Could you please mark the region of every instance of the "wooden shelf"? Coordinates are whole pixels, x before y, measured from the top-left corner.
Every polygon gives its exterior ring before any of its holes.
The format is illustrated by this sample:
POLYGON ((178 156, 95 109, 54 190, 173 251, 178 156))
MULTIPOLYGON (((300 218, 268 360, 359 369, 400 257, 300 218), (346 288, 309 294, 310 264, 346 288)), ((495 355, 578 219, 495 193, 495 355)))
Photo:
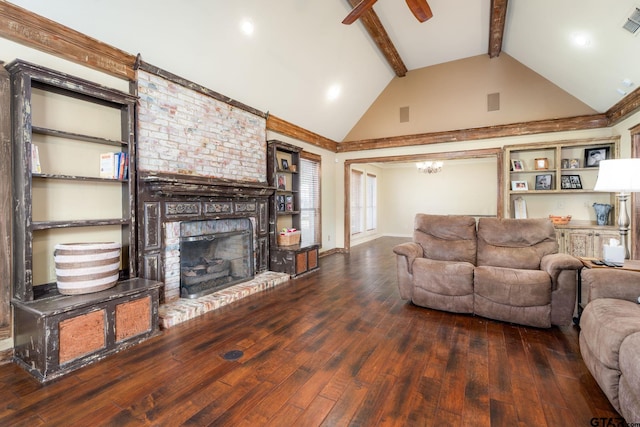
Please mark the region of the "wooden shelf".
POLYGON ((115 146, 124 146, 128 145, 128 141, 118 141, 86 135, 46 128, 34 126, 32 126, 32 132, 35 134, 39 134, 53 136, 62 138, 75 140, 100 144, 104 145, 115 146))

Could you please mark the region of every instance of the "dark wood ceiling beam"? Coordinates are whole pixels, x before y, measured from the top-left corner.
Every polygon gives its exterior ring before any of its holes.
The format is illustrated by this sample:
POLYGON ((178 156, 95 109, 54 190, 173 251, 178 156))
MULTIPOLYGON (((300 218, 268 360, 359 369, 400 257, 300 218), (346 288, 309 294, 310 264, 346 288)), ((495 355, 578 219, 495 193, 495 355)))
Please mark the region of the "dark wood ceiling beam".
MULTIPOLYGON (((374 10, 370 7, 359 19, 380 51, 383 55, 395 73, 399 77, 403 77, 407 74, 407 69, 405 65, 374 10)), ((359 0, 346 0, 353 7, 359 3, 359 0)))
POLYGON ((489 48, 488 53, 491 58, 498 57, 502 49, 503 40, 508 0, 491 0, 491 10, 489 40, 489 48))

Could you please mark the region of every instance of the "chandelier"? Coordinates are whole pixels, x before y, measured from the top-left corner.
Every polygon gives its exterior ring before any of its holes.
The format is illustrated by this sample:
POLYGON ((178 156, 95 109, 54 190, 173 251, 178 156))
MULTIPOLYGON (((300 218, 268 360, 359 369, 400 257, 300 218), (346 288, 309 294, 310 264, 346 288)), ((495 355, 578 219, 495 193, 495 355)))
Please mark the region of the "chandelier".
POLYGON ((443 161, 426 161, 424 162, 420 162, 416 164, 418 171, 422 173, 432 174, 437 173, 442 171, 443 161))

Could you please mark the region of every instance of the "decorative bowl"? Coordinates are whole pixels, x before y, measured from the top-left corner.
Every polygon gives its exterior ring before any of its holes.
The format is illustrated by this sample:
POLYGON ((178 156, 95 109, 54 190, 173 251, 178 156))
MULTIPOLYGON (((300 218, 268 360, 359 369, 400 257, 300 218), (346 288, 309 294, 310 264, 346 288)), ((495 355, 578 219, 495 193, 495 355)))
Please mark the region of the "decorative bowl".
POLYGON ((568 224, 569 223, 571 219, 571 215, 563 216, 549 215, 549 219, 551 220, 553 224, 560 225, 568 224))

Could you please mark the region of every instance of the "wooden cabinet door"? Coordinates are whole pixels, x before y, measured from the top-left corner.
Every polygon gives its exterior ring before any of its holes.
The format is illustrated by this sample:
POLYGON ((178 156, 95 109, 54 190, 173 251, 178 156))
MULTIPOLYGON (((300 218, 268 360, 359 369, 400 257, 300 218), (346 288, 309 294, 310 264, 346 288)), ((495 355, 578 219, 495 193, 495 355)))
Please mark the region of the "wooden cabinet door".
POLYGON ((566 252, 573 256, 582 257, 593 257, 593 230, 587 230, 575 229, 567 232, 566 243, 566 252))

